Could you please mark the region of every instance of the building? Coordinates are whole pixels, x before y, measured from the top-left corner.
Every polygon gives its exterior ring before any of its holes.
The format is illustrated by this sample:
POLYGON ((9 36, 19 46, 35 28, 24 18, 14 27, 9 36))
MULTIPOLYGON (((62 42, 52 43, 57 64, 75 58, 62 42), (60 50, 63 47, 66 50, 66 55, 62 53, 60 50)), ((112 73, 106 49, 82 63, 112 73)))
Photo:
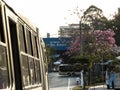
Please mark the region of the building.
POLYGON ((75 36, 80 34, 80 31, 79 24, 70 24, 67 26, 60 26, 59 29, 58 33, 59 37, 75 37, 75 36))

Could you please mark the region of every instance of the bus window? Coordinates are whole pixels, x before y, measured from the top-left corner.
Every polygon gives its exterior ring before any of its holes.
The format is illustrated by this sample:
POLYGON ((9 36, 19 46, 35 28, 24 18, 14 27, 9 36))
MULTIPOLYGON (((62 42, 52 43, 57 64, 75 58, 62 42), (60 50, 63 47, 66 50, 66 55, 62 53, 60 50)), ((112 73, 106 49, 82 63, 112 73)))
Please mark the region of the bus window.
POLYGON ((2 10, 0 5, 0 41, 5 43, 4 32, 3 27, 2 14, 2 10))
POLYGON ((8 87, 9 82, 8 73, 7 59, 6 50, 6 48, 0 45, 0 89, 4 89, 8 87))
POLYGON ((38 57, 38 53, 37 40, 37 36, 35 32, 32 32, 32 38, 33 50, 33 56, 38 57))
POLYGON ((19 35, 20 43, 20 47, 21 51, 26 52, 27 52, 26 46, 25 35, 24 26, 20 23, 18 23, 19 31, 19 35))
POLYGON ((35 66, 36 78, 36 83, 39 83, 37 84, 41 83, 41 76, 40 72, 41 74, 40 68, 40 64, 39 60, 35 60, 35 66))
POLYGON ((38 57, 38 51, 37 42, 37 38, 34 34, 32 37, 33 45, 33 52, 35 57, 38 57))
POLYGON ((24 55, 22 55, 22 72, 23 82, 24 86, 28 86, 30 83, 30 81, 29 70, 28 67, 29 67, 28 64, 28 57, 24 55))
POLYGON ((27 37, 27 47, 28 45, 27 50, 30 55, 33 55, 32 46, 31 36, 31 32, 27 29, 26 31, 27 37))
POLYGON ((34 38, 35 42, 36 54, 37 58, 39 58, 38 51, 38 39, 36 35, 34 38))
POLYGON ((34 63, 34 59, 33 58, 29 58, 29 69, 30 75, 30 79, 32 86, 35 82, 35 76, 34 63))

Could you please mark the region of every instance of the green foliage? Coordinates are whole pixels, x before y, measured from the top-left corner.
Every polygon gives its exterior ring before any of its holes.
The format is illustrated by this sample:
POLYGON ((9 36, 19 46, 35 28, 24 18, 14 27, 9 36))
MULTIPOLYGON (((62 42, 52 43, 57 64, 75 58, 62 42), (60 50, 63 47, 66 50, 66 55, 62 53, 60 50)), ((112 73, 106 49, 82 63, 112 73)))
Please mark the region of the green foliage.
MULTIPOLYGON (((114 36, 113 36, 109 38, 104 36, 108 36, 113 34, 106 35, 107 32, 108 34, 108 31, 111 31, 107 29, 117 30, 114 32, 116 33, 115 38, 116 41, 117 39, 117 45, 120 45, 120 36, 119 38, 120 32, 120 14, 115 15, 115 18, 112 20, 108 20, 103 14, 102 10, 99 8, 93 5, 91 5, 84 13, 81 19, 83 20, 82 25, 86 26, 84 27, 89 26, 89 27, 86 27, 90 30, 90 28, 88 28, 91 27, 91 30, 96 30, 96 31, 93 32, 85 31, 85 33, 83 37, 83 44, 82 42, 83 46, 83 53, 82 57, 81 54, 80 56, 77 50, 80 50, 80 41, 78 40, 77 39, 75 43, 74 43, 72 47, 73 49, 70 50, 72 53, 74 50, 77 51, 76 53, 72 54, 70 58, 70 62, 79 63, 79 62, 83 63, 87 63, 88 64, 88 68, 91 68, 92 67, 94 63, 99 62, 100 62, 101 58, 102 59, 105 61, 112 59, 116 58, 115 57, 115 55, 111 53, 111 50, 113 46, 116 46, 114 45, 113 44, 111 48, 110 45, 111 47, 110 43, 108 43, 109 41, 113 41, 112 40, 106 41, 111 38, 114 39, 114 36), (97 38, 95 37, 94 32, 98 31, 97 30, 101 30, 100 31, 97 36, 97 34, 96 33, 97 38), (101 43, 97 43, 97 41, 98 39, 98 42, 102 42, 101 43), (77 45, 77 43, 78 41, 79 45, 77 45), (103 31, 103 33, 99 33, 101 32, 103 31), (89 25, 86 24, 90 23, 89 24, 89 25), (86 38, 85 36, 86 33, 86 38), (104 41, 103 39, 104 37, 104 41), (106 42, 104 42, 105 40, 106 42), (92 45, 89 45, 90 44, 92 45)), ((82 29, 83 31, 86 29, 82 29)))
POLYGON ((120 46, 120 36, 119 38, 120 32, 120 12, 116 13, 113 17, 113 19, 108 20, 106 23, 106 29, 113 29, 114 30, 116 34, 115 33, 115 38, 117 46, 120 46))
POLYGON ((115 15, 115 19, 112 19, 114 20, 110 23, 113 23, 113 26, 112 26, 116 33, 115 37, 116 41, 116 43, 119 47, 120 45, 120 36, 119 38, 120 32, 120 13, 119 15, 120 11, 119 13, 115 15))
POLYGON ((90 27, 92 27, 92 29, 96 30, 100 30, 105 29, 106 25, 107 18, 103 15, 103 11, 99 8, 93 5, 91 5, 84 13, 84 14, 83 18, 84 16, 83 20, 87 23, 90 23, 90 27))
POLYGON ((80 63, 75 63, 74 66, 74 70, 79 71, 81 71, 83 69, 83 65, 80 63))
POLYGON ((120 61, 116 59, 115 58, 112 62, 112 64, 111 62, 109 66, 110 70, 112 70, 116 72, 120 72, 120 61))
POLYGON ((112 53, 105 53, 104 56, 104 61, 111 60, 112 58, 112 60, 117 56, 110 54, 112 53))
POLYGON ((103 77, 95 77, 94 82, 95 83, 101 83, 103 81, 102 78, 103 77))
POLYGON ((55 49, 51 47, 47 47, 46 45, 46 52, 48 63, 48 65, 51 61, 51 55, 55 54, 55 49))
POLYGON ((102 10, 99 8, 93 5, 92 5, 84 12, 85 16, 87 13, 91 13, 91 10, 93 12, 97 11, 99 14, 99 12, 102 13, 102 10))

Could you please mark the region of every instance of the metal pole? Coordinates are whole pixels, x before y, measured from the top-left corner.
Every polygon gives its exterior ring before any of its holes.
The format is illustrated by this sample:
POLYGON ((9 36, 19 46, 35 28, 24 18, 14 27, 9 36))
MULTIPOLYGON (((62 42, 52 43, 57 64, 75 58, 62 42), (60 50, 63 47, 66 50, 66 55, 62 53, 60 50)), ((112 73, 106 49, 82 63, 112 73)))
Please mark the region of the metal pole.
MULTIPOLYGON (((104 69, 102 64, 102 80, 103 86, 103 90, 105 90, 104 85, 104 69)), ((103 64, 104 57, 104 53, 102 53, 102 62, 103 64)))
POLYGON ((82 34, 81 23, 81 19, 79 23, 80 35, 80 55, 83 55, 83 51, 82 42, 82 34))

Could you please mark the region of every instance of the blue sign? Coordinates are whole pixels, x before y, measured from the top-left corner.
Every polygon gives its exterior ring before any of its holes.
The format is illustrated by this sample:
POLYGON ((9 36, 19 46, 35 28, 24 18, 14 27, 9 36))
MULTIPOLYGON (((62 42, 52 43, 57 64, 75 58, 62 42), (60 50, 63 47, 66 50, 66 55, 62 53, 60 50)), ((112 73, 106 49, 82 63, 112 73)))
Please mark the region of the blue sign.
POLYGON ((70 42, 70 38, 43 38, 44 41, 46 45, 52 47, 56 50, 67 50, 69 46, 70 42))

